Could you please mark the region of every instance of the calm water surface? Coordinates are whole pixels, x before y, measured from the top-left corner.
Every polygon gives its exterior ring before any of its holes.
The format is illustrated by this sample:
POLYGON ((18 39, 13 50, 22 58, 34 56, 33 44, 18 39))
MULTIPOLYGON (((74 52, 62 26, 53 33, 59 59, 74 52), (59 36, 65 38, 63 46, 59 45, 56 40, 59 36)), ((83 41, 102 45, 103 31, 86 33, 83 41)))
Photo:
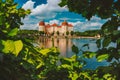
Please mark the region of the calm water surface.
MULTIPOLYGON (((40 47, 49 48, 54 47, 58 47, 60 51, 61 54, 60 55, 64 57, 71 57, 73 54, 74 56, 74 54, 71 49, 71 48, 73 44, 77 46, 78 48, 83 50, 84 51, 88 50, 91 51, 97 51, 98 49, 95 42, 97 40, 93 39, 80 39, 82 38, 78 39, 60 39, 54 38, 56 39, 46 38, 39 38, 37 41, 40 46, 40 47), (85 44, 89 44, 89 49, 86 47, 82 48, 82 46, 85 44)), ((86 68, 94 69, 98 67, 99 66, 106 66, 110 64, 105 61, 101 62, 97 62, 96 58, 95 57, 91 59, 84 59, 87 63, 85 67, 86 68)), ((80 53, 79 51, 79 55, 82 55, 81 51, 80 53)))

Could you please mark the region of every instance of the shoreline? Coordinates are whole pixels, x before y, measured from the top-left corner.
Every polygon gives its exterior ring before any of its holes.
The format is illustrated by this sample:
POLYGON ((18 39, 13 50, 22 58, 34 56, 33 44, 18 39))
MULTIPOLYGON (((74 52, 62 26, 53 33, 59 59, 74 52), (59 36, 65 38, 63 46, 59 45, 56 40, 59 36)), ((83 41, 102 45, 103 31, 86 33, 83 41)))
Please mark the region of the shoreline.
POLYGON ((100 39, 102 37, 97 37, 85 36, 40 36, 38 37, 45 38, 64 38, 62 39, 67 38, 81 39, 83 38, 92 39, 100 39))

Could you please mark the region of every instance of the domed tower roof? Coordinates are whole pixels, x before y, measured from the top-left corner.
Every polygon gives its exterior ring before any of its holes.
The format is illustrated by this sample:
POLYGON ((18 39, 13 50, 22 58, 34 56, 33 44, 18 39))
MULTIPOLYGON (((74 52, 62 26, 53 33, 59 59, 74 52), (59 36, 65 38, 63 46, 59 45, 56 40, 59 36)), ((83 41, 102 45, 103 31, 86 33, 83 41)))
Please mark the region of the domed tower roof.
POLYGON ((59 26, 55 23, 51 25, 54 27, 59 26))
POLYGON ((68 24, 67 20, 66 22, 65 20, 63 23, 62 21, 62 25, 67 26, 68 24))
POLYGON ((68 24, 68 27, 73 27, 73 25, 72 24, 68 24))
POLYGON ((39 24, 39 26, 45 26, 45 25, 44 21, 40 21, 39 24))

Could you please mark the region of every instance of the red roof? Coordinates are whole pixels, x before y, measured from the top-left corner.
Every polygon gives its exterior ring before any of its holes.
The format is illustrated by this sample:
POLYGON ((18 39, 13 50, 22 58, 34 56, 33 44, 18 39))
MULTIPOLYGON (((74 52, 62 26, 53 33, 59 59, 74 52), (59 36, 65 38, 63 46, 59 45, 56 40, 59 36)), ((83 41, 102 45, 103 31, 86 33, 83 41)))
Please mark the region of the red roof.
POLYGON ((45 25, 44 21, 40 21, 42 22, 39 22, 40 27, 41 26, 45 26, 45 25))
POLYGON ((49 28, 51 27, 50 24, 48 24, 44 27, 49 28))
POLYGON ((67 26, 69 24, 65 21, 61 23, 63 24, 61 25, 67 26))
POLYGON ((59 26, 55 23, 51 25, 55 27, 57 26, 59 26))
POLYGON ((73 27, 73 25, 72 24, 68 24, 68 27, 73 27))
POLYGON ((58 26, 58 28, 61 28, 61 26, 58 26))

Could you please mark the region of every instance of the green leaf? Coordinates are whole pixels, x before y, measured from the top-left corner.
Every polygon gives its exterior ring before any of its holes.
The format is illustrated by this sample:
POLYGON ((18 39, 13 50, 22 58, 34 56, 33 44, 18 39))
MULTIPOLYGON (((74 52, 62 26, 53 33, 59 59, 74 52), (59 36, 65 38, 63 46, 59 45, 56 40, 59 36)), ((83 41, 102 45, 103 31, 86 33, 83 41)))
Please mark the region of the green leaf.
POLYGON ((110 43, 111 42, 111 38, 106 38, 104 39, 102 45, 103 43, 103 47, 107 47, 110 43))
POLYGON ((100 62, 108 58, 110 56, 108 54, 105 54, 101 55, 97 57, 97 61, 100 62))
POLYGON ((83 53, 83 56, 86 58, 91 58, 95 56, 97 54, 95 52, 91 52, 87 51, 83 53))
POLYGON ((10 25, 7 21, 5 24, 7 29, 8 27, 9 29, 10 25))
POLYGON ((98 39, 96 42, 98 48, 102 47, 101 46, 101 39, 98 39))
POLYGON ((81 72, 79 75, 81 78, 83 75, 84 79, 88 80, 92 80, 91 79, 90 75, 86 72, 81 72))
POLYGON ((7 33, 7 30, 2 30, 3 33, 7 33))
POLYGON ((72 68, 72 66, 68 64, 63 64, 59 67, 64 68, 71 70, 72 68))
POLYGON ((72 51, 77 54, 79 53, 79 51, 78 46, 77 48, 74 44, 72 47, 72 51))
POLYGON ((71 63, 76 61, 76 56, 74 54, 72 57, 68 58, 61 58, 60 61, 62 64, 71 64, 71 63))
POLYGON ((8 40, 6 41, 2 41, 2 43, 4 46, 3 50, 1 50, 5 53, 11 53, 15 55, 16 56, 18 56, 19 52, 22 50, 23 46, 23 44, 21 40, 16 41, 8 40))
POLYGON ((40 53, 45 56, 47 56, 47 52, 48 53, 52 51, 49 49, 43 49, 39 51, 41 52, 40 53))
POLYGON ((107 73, 107 75, 106 73, 103 77, 107 80, 116 80, 114 75, 113 77, 112 74, 107 73))
POLYGON ((10 53, 14 51, 14 42, 12 40, 8 40, 6 41, 2 41, 2 43, 4 46, 3 50, 1 50, 5 53, 10 53))
POLYGON ((13 53, 15 56, 18 56, 19 53, 22 49, 23 48, 23 44, 21 40, 17 40, 19 41, 14 41, 14 48, 15 46, 13 53))
POLYGON ((8 34, 10 36, 15 36, 17 34, 18 30, 18 28, 15 28, 11 30, 8 34))
POLYGON ((73 72, 72 75, 71 73, 69 77, 72 79, 70 80, 78 80, 76 79, 80 76, 76 73, 78 72, 73 72))
POLYGON ((59 6, 63 7, 64 6, 67 4, 68 0, 62 0, 60 4, 59 2, 59 6))

